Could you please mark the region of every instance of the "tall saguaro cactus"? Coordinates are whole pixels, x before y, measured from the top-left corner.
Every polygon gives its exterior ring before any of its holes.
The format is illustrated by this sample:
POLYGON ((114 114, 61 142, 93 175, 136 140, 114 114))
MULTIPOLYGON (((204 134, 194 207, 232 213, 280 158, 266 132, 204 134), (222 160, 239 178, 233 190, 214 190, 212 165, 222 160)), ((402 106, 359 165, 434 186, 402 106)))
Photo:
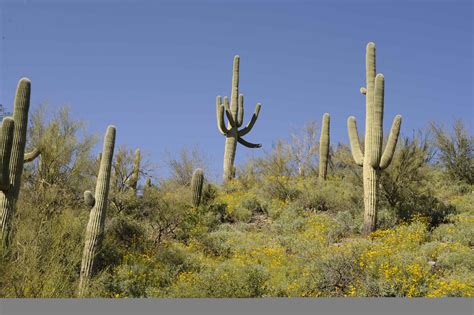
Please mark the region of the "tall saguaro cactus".
POLYGON ((376 75, 376 67, 375 44, 371 42, 367 45, 366 52, 366 87, 361 88, 361 93, 366 96, 366 114, 364 151, 363 153, 359 140, 355 116, 348 117, 348 130, 350 141, 352 154, 356 164, 363 167, 364 201, 365 210, 364 217, 364 232, 367 233, 374 231, 376 227, 377 217, 377 202, 379 183, 378 183, 380 171, 388 167, 393 157, 399 134, 402 119, 399 114, 394 118, 387 144, 385 149, 382 154, 383 138, 383 121, 384 99, 384 77, 381 73, 376 75))
POLYGON ((243 123, 244 111, 244 98, 242 94, 239 95, 239 67, 240 59, 239 55, 234 57, 231 99, 230 106, 228 98, 224 96, 224 103, 222 103, 222 97, 217 95, 216 102, 217 125, 220 132, 226 137, 224 157, 224 174, 223 176, 224 182, 231 180, 235 176, 234 164, 237 142, 249 148, 260 148, 262 144, 255 144, 248 142, 242 138, 251 131, 258 117, 261 108, 261 104, 257 102, 255 111, 249 123, 243 128, 239 130, 243 123), (224 114, 227 116, 228 122, 227 126, 225 125, 224 114))
POLYGON ((204 173, 202 169, 201 168, 197 168, 194 172, 191 181, 192 199, 192 203, 194 207, 198 207, 199 206, 201 201, 202 193, 204 178, 204 173))
POLYGON ((328 163, 329 159, 330 134, 330 116, 327 112, 323 116, 321 132, 319 146, 319 180, 322 181, 326 180, 328 163))
MULTIPOLYGON (((30 80, 26 78, 21 78, 18 83, 14 103, 13 119, 9 117, 4 118, 2 126, 0 145, 0 164, 1 175, 0 180, 0 225, 1 231, 0 240, 3 248, 8 248, 11 238, 11 224, 20 190, 21 180, 25 158, 25 149, 29 108, 30 104, 31 84, 30 80)), ((31 158, 37 153, 26 155, 27 160, 31 158)))
POLYGON ((86 231, 84 248, 80 273, 80 279, 78 293, 79 297, 85 296, 89 280, 93 273, 96 255, 100 248, 103 237, 108 195, 110 182, 112 163, 115 141, 116 130, 114 126, 109 126, 105 135, 102 154, 99 171, 96 184, 95 198, 90 191, 85 191, 84 196, 85 202, 88 206, 92 207, 86 231))

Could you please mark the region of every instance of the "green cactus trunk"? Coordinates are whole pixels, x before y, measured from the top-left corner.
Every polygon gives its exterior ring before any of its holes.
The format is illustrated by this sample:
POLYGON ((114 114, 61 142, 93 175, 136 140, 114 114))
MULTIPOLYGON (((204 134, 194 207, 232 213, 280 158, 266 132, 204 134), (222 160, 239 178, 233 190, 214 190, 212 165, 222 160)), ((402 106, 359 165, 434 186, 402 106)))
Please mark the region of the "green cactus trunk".
POLYGON ((330 116, 327 112, 323 116, 323 118, 320 138, 319 149, 320 156, 319 157, 319 180, 322 181, 326 180, 327 174, 327 170, 329 158, 330 136, 330 116))
POLYGON ((28 78, 23 78, 18 82, 14 104, 13 120, 9 119, 3 121, 2 132, 3 137, 7 137, 2 140, 2 148, 3 152, 1 169, 2 169, 2 187, 0 193, 0 224, 1 230, 0 239, 3 250, 9 248, 11 237, 11 226, 17 200, 19 195, 25 155, 25 150, 28 116, 30 103, 31 83, 28 78), (11 145, 4 145, 11 140, 11 145), (12 131, 5 133, 7 129, 12 131), (12 132, 11 137, 8 133, 12 132), (13 139, 5 139, 9 137, 13 139))
POLYGON ((105 137, 99 171, 96 184, 95 198, 89 190, 84 193, 85 204, 92 207, 86 231, 84 248, 80 273, 80 279, 78 291, 78 296, 82 297, 86 295, 89 281, 94 271, 95 258, 100 248, 103 237, 108 195, 110 182, 113 154, 115 142, 115 136, 116 132, 115 127, 109 125, 105 137))
POLYGON ((224 156, 224 172, 223 176, 224 182, 226 182, 233 179, 235 175, 235 169, 234 165, 237 143, 239 143, 249 148, 260 148, 261 144, 255 144, 245 141, 242 137, 251 131, 258 117, 261 106, 258 102, 254 113, 249 123, 243 128, 239 130, 243 123, 244 109, 243 104, 244 100, 243 95, 239 95, 239 67, 240 59, 238 55, 234 57, 233 71, 232 88, 231 101, 230 105, 227 97, 224 97, 224 104, 222 104, 222 99, 219 95, 216 99, 216 103, 217 125, 219 130, 226 138, 224 156), (227 127, 224 118, 224 112, 228 120, 227 127))
POLYGON ((359 139, 355 117, 349 117, 348 122, 348 129, 352 154, 356 164, 363 167, 364 205, 365 209, 364 216, 364 222, 363 233, 370 233, 376 229, 377 219, 378 189, 379 173, 389 165, 393 157, 400 129, 401 121, 401 116, 397 115, 394 119, 391 130, 385 150, 382 150, 383 143, 383 121, 384 99, 384 76, 381 74, 376 75, 376 66, 375 44, 370 42, 367 46, 366 57, 366 81, 367 86, 361 89, 361 93, 366 95, 366 128, 364 148, 364 153, 362 151, 359 139))
POLYGON ((224 165, 223 176, 224 182, 226 182, 233 179, 235 176, 234 164, 237 144, 237 134, 232 129, 226 138, 225 144, 224 157, 224 165))
POLYGON ((200 204, 202 196, 202 192, 204 179, 204 173, 202 169, 199 168, 194 171, 191 182, 192 198, 192 203, 194 207, 198 207, 200 204))

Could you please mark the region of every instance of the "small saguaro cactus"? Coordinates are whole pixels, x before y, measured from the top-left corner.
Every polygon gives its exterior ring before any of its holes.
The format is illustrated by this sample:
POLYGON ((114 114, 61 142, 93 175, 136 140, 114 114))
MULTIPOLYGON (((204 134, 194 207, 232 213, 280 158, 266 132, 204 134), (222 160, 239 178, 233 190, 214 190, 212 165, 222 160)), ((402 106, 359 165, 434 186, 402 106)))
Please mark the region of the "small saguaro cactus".
POLYGON ((34 150, 33 152, 25 154, 25 149, 29 108, 30 104, 31 84, 30 80, 26 78, 21 78, 18 83, 14 103, 13 118, 9 117, 4 117, 1 131, 0 156, 0 170, 1 174, 0 179, 0 225, 1 231, 0 238, 1 246, 5 249, 9 247, 11 236, 11 223, 14 213, 20 190, 24 161, 31 161, 39 155, 39 150, 34 150))
POLYGON ((80 278, 78 292, 78 296, 81 297, 85 295, 88 285, 89 280, 93 274, 96 255, 100 248, 103 237, 108 195, 110 183, 111 172, 116 130, 114 126, 108 126, 104 141, 102 155, 100 163, 100 167, 96 183, 95 196, 89 191, 85 191, 84 195, 84 199, 87 206, 92 208, 90 212, 89 221, 86 230, 85 241, 80 272, 80 278))
POLYGON ((199 206, 201 201, 202 193, 204 178, 204 173, 202 169, 198 168, 194 171, 191 182, 192 198, 192 203, 194 207, 198 207, 199 206))
POLYGON ((233 69, 232 88, 230 106, 228 98, 224 96, 224 104, 220 95, 216 97, 216 103, 217 125, 220 132, 226 137, 224 157, 224 173, 223 178, 225 183, 230 180, 235 176, 234 164, 237 142, 249 148, 260 148, 262 144, 255 144, 248 142, 242 138, 251 131, 258 117, 261 108, 261 104, 257 102, 255 111, 250 121, 245 127, 240 130, 237 129, 243 125, 244 109, 244 98, 242 94, 239 95, 239 65, 240 59, 239 55, 234 57, 233 69), (228 120, 227 126, 225 125, 224 112, 228 120))
POLYGON ((348 118, 348 130, 352 154, 356 164, 363 167, 364 204, 365 208, 364 217, 364 233, 368 233, 375 230, 377 221, 377 201, 379 185, 379 179, 380 171, 386 168, 390 163, 393 157, 398 139, 402 119, 399 114, 394 118, 387 144, 385 149, 382 155, 383 137, 384 84, 384 77, 381 73, 376 75, 376 67, 375 44, 371 42, 367 45, 366 52, 366 87, 361 88, 360 92, 366 96, 366 114, 364 152, 362 150, 359 139, 356 123, 356 119, 352 116, 348 118))
POLYGON ((322 181, 326 180, 328 163, 329 159, 330 135, 330 116, 327 112, 323 116, 321 132, 319 146, 319 180, 322 181))
POLYGON ((133 169, 128 184, 131 189, 136 193, 139 179, 140 164, 141 160, 140 149, 136 149, 133 164, 133 169))

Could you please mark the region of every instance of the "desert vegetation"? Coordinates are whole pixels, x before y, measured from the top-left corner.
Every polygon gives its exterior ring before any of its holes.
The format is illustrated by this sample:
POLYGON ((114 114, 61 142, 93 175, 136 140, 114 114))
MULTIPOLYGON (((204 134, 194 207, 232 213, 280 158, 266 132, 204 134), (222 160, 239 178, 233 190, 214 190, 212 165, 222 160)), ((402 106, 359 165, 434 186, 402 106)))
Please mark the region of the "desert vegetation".
POLYGON ((402 132, 400 115, 395 117, 389 136, 383 136, 384 76, 375 72, 375 44, 367 45, 367 86, 361 89, 366 99, 366 137, 360 141, 354 117, 348 119, 350 145, 330 142, 330 113, 313 113, 321 124, 310 122, 285 139, 277 139, 265 154, 234 166, 237 143, 249 148, 261 147, 242 139, 253 127, 259 115, 261 104, 257 105, 250 122, 243 129, 243 95, 238 94, 239 56, 234 59, 231 99, 216 97, 217 128, 225 137, 223 181, 213 181, 205 174, 208 167, 200 152, 186 149, 168 159, 170 176, 156 178, 146 156, 137 148, 115 147, 115 138, 120 136, 120 126, 108 126, 103 139, 89 134, 81 122, 71 118, 67 107, 62 108, 47 121, 43 107, 29 113, 30 82, 22 78, 18 86, 13 115, 3 119, 0 135, 0 211, 2 243, 0 255, 0 297, 102 297, 106 298, 159 297, 474 297, 474 139, 463 121, 456 119, 451 127, 427 122, 426 128, 412 133, 402 132), (99 138, 103 147, 98 157, 93 150, 99 138))

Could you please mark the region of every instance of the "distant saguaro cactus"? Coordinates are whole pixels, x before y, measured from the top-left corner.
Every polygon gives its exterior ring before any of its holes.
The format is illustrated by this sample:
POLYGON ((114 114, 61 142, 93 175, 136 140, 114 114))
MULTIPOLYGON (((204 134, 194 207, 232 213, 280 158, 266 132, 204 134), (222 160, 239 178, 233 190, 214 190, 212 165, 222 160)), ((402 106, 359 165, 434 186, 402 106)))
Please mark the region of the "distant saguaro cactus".
POLYGON ((260 148, 262 144, 255 144, 245 141, 242 137, 251 131, 258 117, 261 108, 261 104, 257 102, 255 111, 250 121, 245 127, 240 130, 237 129, 242 126, 244 114, 244 98, 242 94, 239 95, 239 67, 240 57, 235 55, 233 66, 233 74, 232 83, 231 102, 229 107, 229 101, 227 97, 224 97, 224 104, 220 95, 216 97, 216 103, 217 125, 220 132, 226 137, 224 157, 224 174, 223 176, 224 182, 231 180, 235 176, 234 164, 237 142, 249 148, 260 148), (228 126, 225 125, 224 112, 228 120, 228 126))
POLYGON ((110 182, 112 163, 115 141, 116 130, 114 126, 109 126, 105 135, 102 154, 99 171, 96 184, 95 196, 89 191, 85 191, 84 196, 85 202, 87 206, 92 207, 86 231, 84 248, 80 273, 80 279, 78 291, 78 296, 81 297, 85 295, 88 285, 89 280, 94 270, 95 259, 96 255, 100 248, 103 237, 108 195, 110 182))
POLYGON ((348 130, 350 141, 352 154, 356 164, 363 167, 364 197, 365 212, 364 215, 364 232, 367 233, 374 231, 376 227, 377 217, 377 201, 379 185, 378 183, 380 171, 386 168, 390 163, 393 157, 397 142, 401 124, 401 116, 397 115, 394 119, 386 147, 382 155, 383 137, 384 84, 384 77, 381 73, 376 75, 376 67, 375 44, 371 42, 367 45, 366 52, 366 76, 367 86, 360 89, 361 93, 366 95, 366 115, 364 151, 363 153, 359 139, 355 117, 352 116, 348 118, 348 130))
POLYGON ((19 195, 24 162, 32 160, 39 155, 39 149, 25 155, 25 149, 29 108, 30 104, 31 84, 30 80, 26 78, 22 78, 18 82, 14 104, 13 118, 5 117, 1 129, 0 152, 0 173, 0 224, 1 230, 0 239, 2 248, 8 248, 11 240, 11 223, 19 195))
POLYGON ((192 203, 194 207, 198 207, 199 206, 201 201, 202 193, 204 178, 204 173, 202 169, 198 168, 194 171, 191 182, 192 198, 192 203))
POLYGON ((330 115, 326 112, 323 116, 321 131, 319 147, 319 180, 322 181, 326 180, 327 173, 327 169, 329 158, 330 136, 330 115))
POLYGON ((136 194, 139 178, 140 164, 141 160, 140 149, 136 149, 133 164, 133 168, 132 173, 130 177, 128 185, 136 194))

